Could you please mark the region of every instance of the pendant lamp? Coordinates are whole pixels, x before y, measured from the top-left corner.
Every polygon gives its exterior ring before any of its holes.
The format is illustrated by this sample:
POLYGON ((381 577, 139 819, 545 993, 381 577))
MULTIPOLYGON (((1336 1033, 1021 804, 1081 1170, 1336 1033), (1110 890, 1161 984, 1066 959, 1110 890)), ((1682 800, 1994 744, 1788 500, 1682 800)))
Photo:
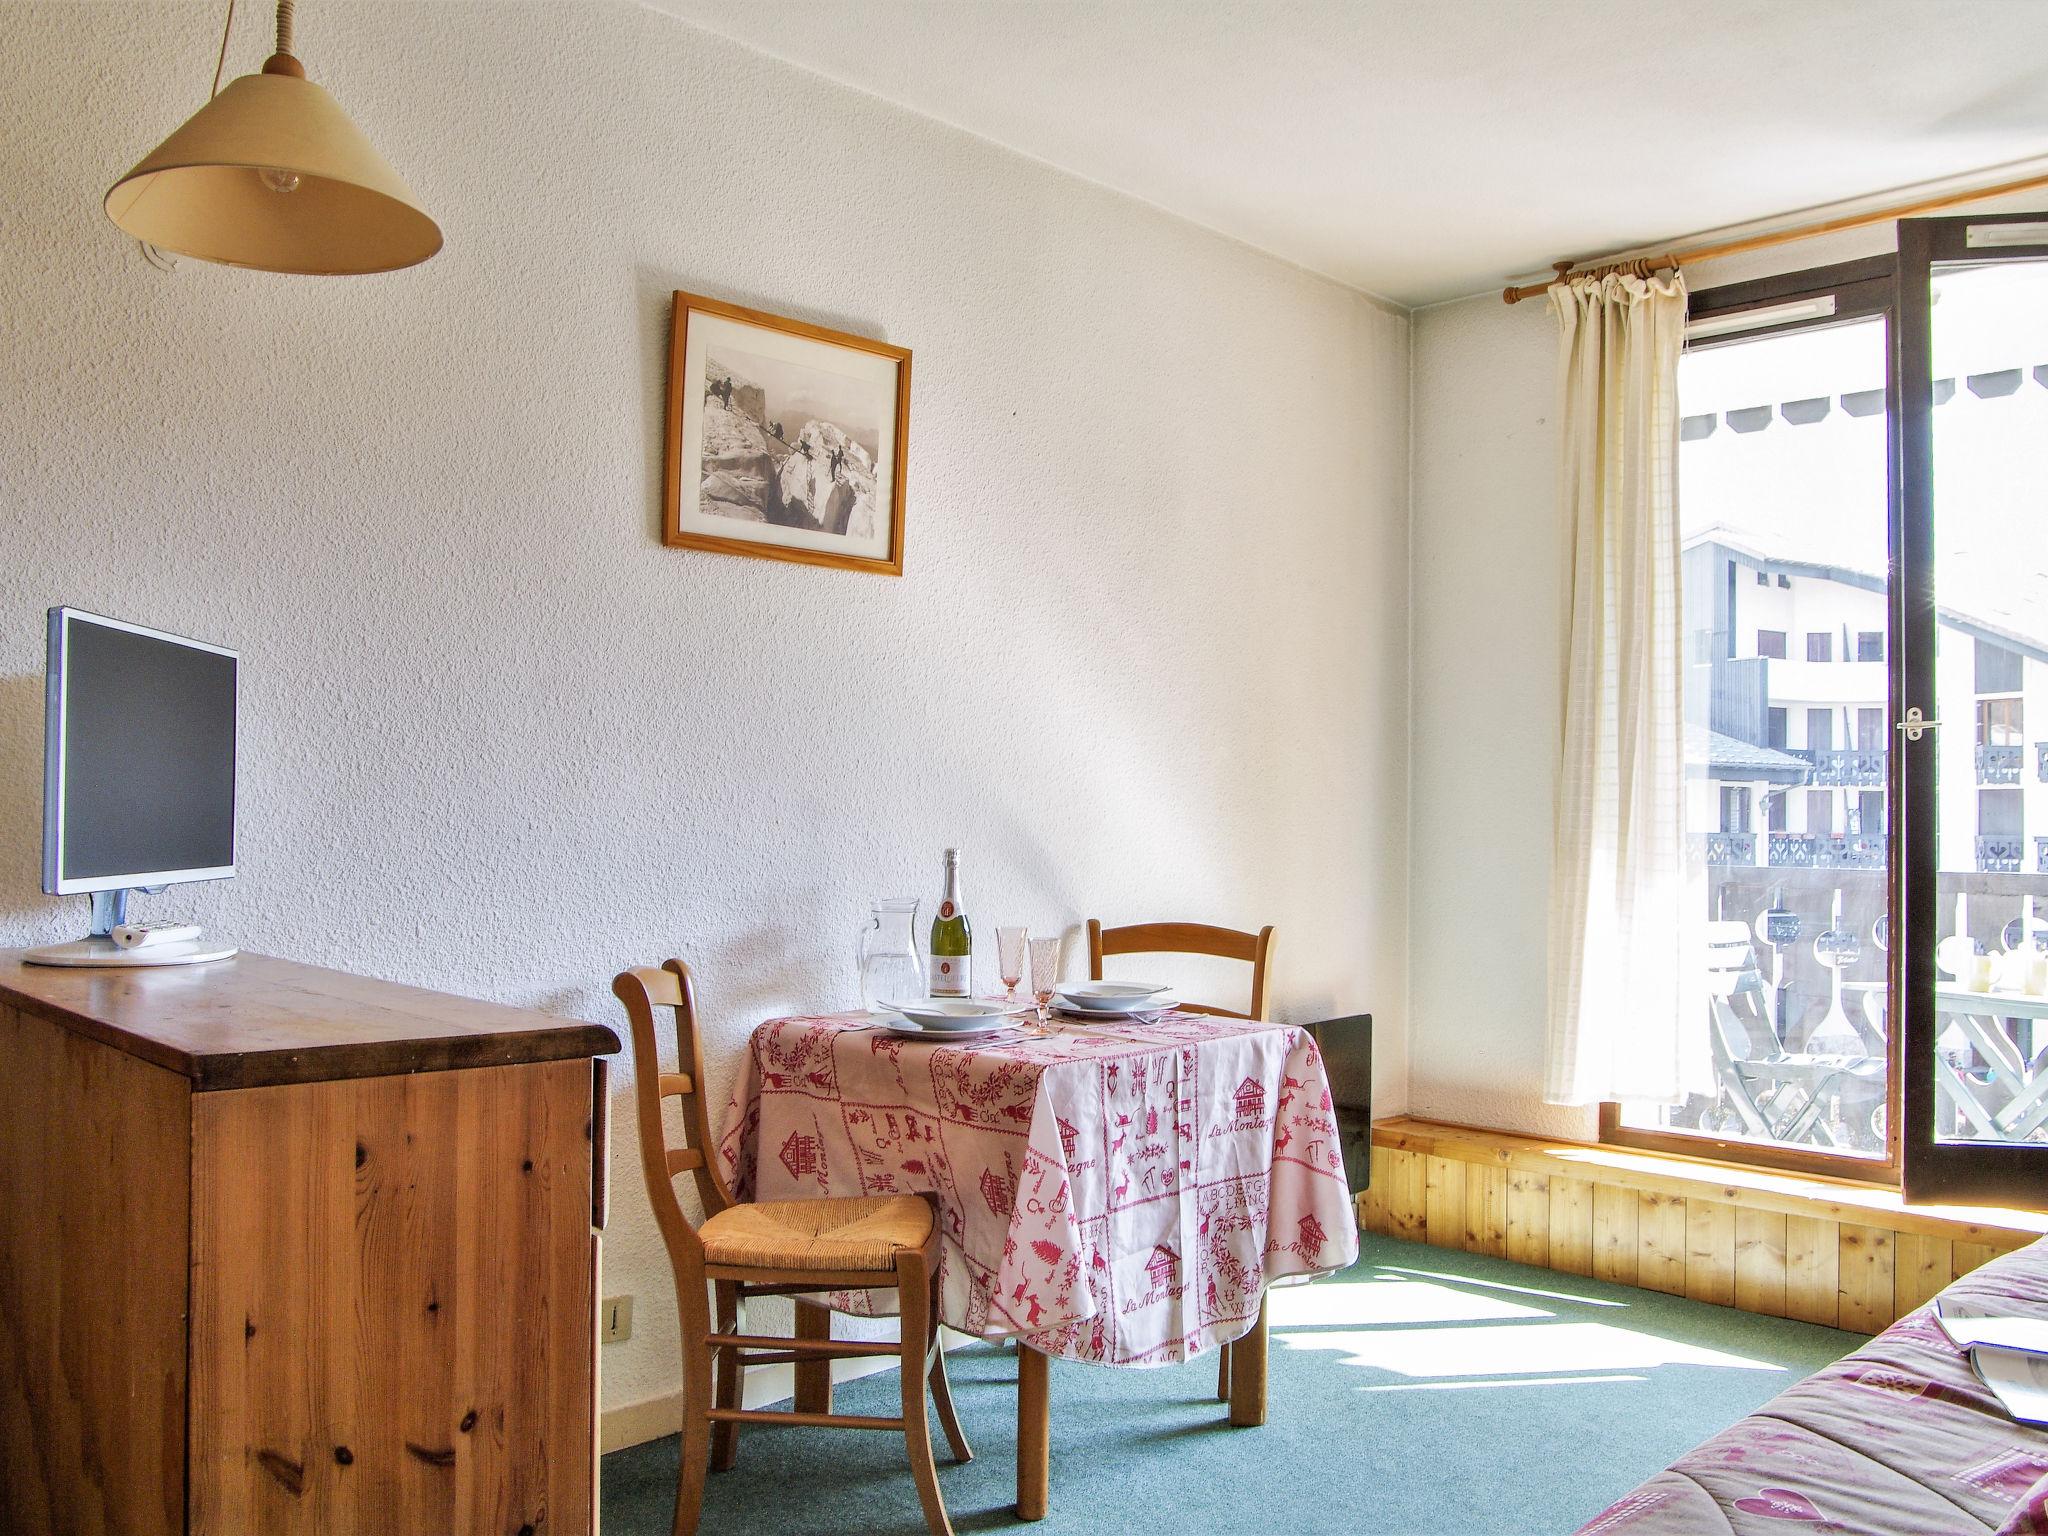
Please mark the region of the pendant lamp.
POLYGON ((275 272, 332 275, 390 271, 421 263, 442 248, 442 232, 398 175, 328 93, 308 79, 292 52, 293 2, 280 0, 277 15, 277 46, 260 73, 232 81, 114 185, 105 198, 106 213, 121 230, 151 246, 208 261, 275 272))

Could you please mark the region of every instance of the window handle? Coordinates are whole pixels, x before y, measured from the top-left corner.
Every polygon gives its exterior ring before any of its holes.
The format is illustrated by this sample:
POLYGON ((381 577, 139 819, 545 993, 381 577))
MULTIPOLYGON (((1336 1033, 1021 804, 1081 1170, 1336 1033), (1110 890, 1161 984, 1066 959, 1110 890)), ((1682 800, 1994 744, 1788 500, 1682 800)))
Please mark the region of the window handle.
POLYGON ((1907 709, 1904 719, 1897 724, 1896 728, 1904 734, 1906 740, 1910 742, 1918 742, 1926 731, 1939 729, 1941 722, 1937 720, 1927 719, 1918 705, 1907 709))

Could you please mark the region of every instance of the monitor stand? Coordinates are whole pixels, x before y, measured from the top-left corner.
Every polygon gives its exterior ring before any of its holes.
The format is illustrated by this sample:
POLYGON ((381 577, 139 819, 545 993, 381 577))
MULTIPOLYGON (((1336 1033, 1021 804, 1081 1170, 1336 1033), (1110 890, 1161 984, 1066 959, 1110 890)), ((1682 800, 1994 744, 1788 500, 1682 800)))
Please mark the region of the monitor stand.
POLYGON ((62 967, 151 967, 195 964, 233 957, 238 948, 202 936, 190 941, 128 949, 114 944, 111 930, 127 921, 128 889, 92 892, 92 930, 86 939, 26 951, 21 958, 25 963, 62 967))

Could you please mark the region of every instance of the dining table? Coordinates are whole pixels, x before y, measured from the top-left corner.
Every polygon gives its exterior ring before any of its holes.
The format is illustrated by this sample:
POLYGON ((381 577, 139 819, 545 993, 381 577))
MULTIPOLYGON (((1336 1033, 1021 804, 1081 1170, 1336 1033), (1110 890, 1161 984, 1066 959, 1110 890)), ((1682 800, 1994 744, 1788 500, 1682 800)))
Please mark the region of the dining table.
MULTIPOLYGON (((942 1322, 962 1334, 1019 1345, 1017 1510, 1022 1519, 1043 1519, 1049 1503, 1050 1360, 1123 1368, 1164 1367, 1229 1348, 1231 1423, 1262 1424, 1266 1393, 1265 1291, 1273 1282, 1329 1274, 1355 1261, 1359 1242, 1324 1062, 1305 1028, 1177 1009, 1157 1016, 1032 1020, 975 1039, 906 1035, 865 1011, 771 1018, 754 1029, 727 1103, 718 1156, 735 1199, 767 1201, 918 1192, 934 1199, 942 1237, 936 1293, 942 1322)), ((887 1292, 831 1294, 832 1310, 870 1316, 894 1305, 887 1292)))

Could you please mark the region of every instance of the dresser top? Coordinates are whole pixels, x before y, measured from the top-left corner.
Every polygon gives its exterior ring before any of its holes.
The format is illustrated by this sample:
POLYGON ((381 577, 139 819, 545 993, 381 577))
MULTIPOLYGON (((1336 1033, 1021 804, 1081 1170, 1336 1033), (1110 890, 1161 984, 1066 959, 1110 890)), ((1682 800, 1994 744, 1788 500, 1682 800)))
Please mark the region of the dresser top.
POLYGON ((0 1001, 192 1079, 194 1090, 204 1091, 609 1055, 620 1049, 617 1035, 603 1026, 250 953, 189 967, 55 968, 24 963, 22 950, 0 950, 0 1001))

